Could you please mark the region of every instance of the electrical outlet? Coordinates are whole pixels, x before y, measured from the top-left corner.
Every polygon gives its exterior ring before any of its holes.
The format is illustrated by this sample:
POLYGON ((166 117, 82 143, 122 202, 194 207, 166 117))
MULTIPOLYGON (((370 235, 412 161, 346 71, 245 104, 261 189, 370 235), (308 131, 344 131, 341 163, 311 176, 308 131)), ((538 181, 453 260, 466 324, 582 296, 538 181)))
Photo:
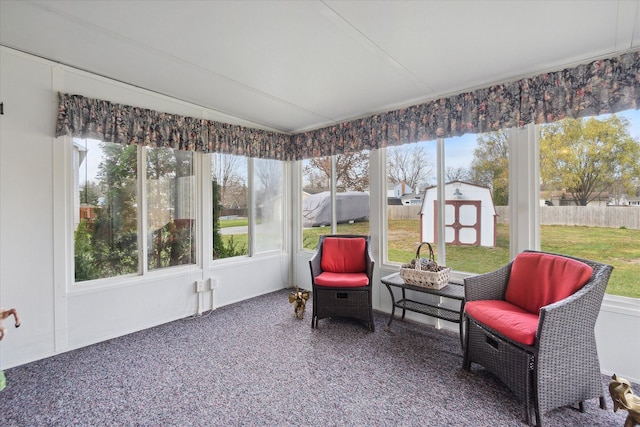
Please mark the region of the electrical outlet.
POLYGON ((210 284, 210 288, 211 290, 215 290, 219 285, 219 278, 217 277, 211 277, 209 280, 210 284))
POLYGON ((199 280, 197 281, 196 282, 196 292, 204 292, 204 289, 205 285, 203 280, 199 280))

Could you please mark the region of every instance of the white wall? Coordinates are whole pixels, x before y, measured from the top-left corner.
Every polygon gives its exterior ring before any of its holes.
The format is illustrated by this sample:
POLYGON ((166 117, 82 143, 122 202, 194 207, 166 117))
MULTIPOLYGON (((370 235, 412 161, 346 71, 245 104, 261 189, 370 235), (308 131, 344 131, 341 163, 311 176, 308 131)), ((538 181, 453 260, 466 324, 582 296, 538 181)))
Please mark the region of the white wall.
MULTIPOLYGON (((189 316, 212 307, 218 307, 286 287, 289 281, 290 254, 282 252, 237 260, 206 261, 196 265, 154 271, 143 277, 122 278, 103 284, 73 285, 71 266, 72 252, 70 244, 73 226, 73 194, 69 192, 72 166, 71 138, 54 138, 58 104, 57 91, 71 93, 188 116, 199 117, 244 125, 254 125, 215 112, 43 60, 0 46, 0 101, 4 103, 4 113, 0 119, 0 306, 16 307, 22 316, 22 327, 15 329, 7 322, 8 334, 0 344, 0 368, 5 369, 132 332, 189 316), (216 278, 217 288, 200 296, 195 293, 195 280, 216 278)), ((210 224, 210 209, 201 207, 202 224, 210 224)), ((210 259, 209 240, 204 245, 204 259, 210 259)), ((210 230, 203 230, 202 242, 210 236, 210 230)))

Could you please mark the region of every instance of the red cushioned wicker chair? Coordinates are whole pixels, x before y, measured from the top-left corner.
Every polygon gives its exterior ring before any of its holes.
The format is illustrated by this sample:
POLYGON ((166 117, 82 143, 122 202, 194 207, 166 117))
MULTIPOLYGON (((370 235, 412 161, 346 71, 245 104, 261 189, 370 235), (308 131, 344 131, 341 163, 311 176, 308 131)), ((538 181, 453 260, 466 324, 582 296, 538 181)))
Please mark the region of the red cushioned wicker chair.
POLYGON ((331 317, 346 317, 353 318, 363 321, 371 332, 375 330, 372 311, 372 279, 374 260, 370 248, 370 236, 352 235, 324 235, 319 238, 317 251, 309 261, 312 279, 312 295, 313 301, 312 328, 317 328, 319 319, 331 317))
POLYGON ((578 403, 581 411, 585 400, 599 397, 601 409, 606 407, 594 329, 606 287, 613 267, 593 261, 561 255, 526 250, 505 266, 493 272, 465 279, 465 302, 464 313, 465 339, 463 369, 470 370, 472 362, 479 364, 497 376, 525 405, 527 423, 531 424, 530 401, 533 406, 538 427, 542 425, 542 414, 558 407, 578 403))

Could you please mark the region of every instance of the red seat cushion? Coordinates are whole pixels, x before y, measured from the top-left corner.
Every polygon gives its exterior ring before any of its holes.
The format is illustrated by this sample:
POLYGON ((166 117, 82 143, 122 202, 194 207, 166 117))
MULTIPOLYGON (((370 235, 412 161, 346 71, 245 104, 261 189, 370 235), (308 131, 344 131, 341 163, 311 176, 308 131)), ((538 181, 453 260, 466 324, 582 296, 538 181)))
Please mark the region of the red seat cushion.
POLYGON ((350 238, 328 237, 323 240, 321 262, 321 269, 323 272, 344 273, 357 273, 366 272, 366 263, 365 254, 366 242, 364 238, 350 238))
POLYGON ((314 279, 316 286, 335 287, 360 287, 369 285, 369 280, 366 273, 343 273, 323 272, 314 279))
POLYGON ((561 300, 571 295, 585 285, 592 275, 592 268, 588 265, 579 261, 555 255, 525 252, 517 255, 513 263, 505 296, 505 300, 529 312, 537 315, 542 307, 561 300))
POLYGON ((534 345, 539 317, 521 308, 506 301, 498 300, 479 300, 467 302, 464 309, 469 315, 479 322, 498 332, 511 340, 527 345, 534 345))

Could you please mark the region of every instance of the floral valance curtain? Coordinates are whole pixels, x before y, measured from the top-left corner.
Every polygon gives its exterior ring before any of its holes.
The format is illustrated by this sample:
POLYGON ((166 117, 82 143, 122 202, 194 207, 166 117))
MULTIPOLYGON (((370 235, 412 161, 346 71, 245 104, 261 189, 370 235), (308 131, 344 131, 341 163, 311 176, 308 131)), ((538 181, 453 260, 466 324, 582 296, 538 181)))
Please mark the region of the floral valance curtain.
POLYGON ((468 133, 480 133, 521 126, 531 123, 547 123, 567 118, 576 118, 635 109, 640 105, 640 52, 632 52, 612 58, 597 60, 591 63, 460 94, 295 135, 290 135, 148 110, 75 95, 59 94, 59 110, 55 136, 68 134, 78 137, 88 137, 118 143, 162 146, 206 152, 215 152, 281 160, 293 160, 372 149, 421 141, 458 136, 468 133))
POLYGON ((56 129, 56 136, 69 135, 74 137, 98 139, 103 141, 124 144, 137 144, 145 146, 168 147, 176 149, 197 151, 207 153, 212 152, 281 160, 293 160, 289 135, 236 125, 160 112, 81 96, 58 93, 59 105, 56 129))

